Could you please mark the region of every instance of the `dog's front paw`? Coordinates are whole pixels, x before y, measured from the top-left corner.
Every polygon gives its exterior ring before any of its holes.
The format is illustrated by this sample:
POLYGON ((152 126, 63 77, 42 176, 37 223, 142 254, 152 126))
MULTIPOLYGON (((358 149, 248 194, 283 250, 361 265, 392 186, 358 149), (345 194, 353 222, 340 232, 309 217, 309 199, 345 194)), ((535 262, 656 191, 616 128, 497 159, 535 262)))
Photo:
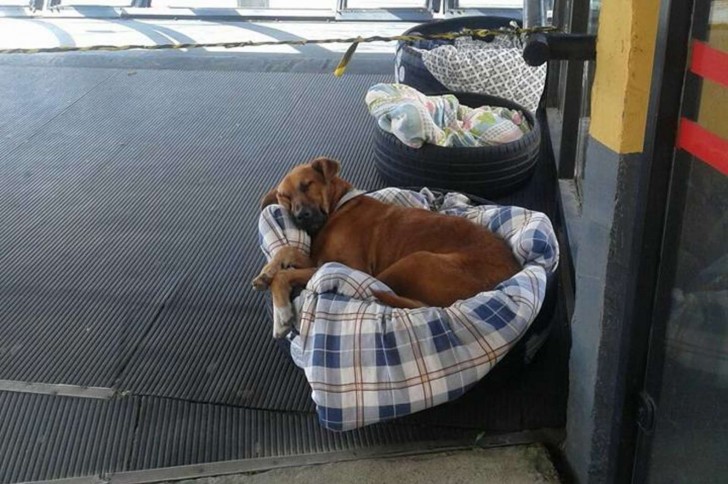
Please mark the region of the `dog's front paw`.
POLYGON ((252 280, 251 284, 254 289, 260 291, 265 291, 269 288, 273 278, 269 273, 264 271, 262 272, 256 277, 252 280))
POLYGON ((274 305, 274 318, 273 337, 277 339, 285 337, 290 332, 293 327, 294 319, 294 314, 291 305, 280 307, 274 305))

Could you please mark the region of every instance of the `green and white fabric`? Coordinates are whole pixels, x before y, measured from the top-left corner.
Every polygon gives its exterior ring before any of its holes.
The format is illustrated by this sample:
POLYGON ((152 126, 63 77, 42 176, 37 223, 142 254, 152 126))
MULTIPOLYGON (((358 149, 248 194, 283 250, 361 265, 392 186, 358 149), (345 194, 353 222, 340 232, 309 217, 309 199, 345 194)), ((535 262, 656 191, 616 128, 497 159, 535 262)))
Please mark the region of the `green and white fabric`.
POLYGON ((490 146, 513 142, 519 139, 531 129, 522 112, 501 107, 482 106, 474 108, 461 105, 455 95, 427 96, 407 85, 382 83, 373 86, 369 89, 365 99, 370 113, 376 118, 380 128, 394 135, 407 146, 419 148, 428 143, 441 146, 466 147, 490 146))

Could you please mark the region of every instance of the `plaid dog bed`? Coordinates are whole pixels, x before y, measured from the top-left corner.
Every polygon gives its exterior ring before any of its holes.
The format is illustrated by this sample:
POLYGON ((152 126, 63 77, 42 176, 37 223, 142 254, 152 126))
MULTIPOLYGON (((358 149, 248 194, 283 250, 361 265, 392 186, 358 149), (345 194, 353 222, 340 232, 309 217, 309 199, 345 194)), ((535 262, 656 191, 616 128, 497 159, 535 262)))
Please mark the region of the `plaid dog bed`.
MULTIPOLYGON (((548 274, 556 270, 559 257, 558 243, 550 221, 544 214, 516 207, 500 206, 472 206, 464 195, 451 193, 440 199, 427 189, 418 192, 389 188, 366 195, 388 203, 435 210, 452 215, 465 217, 501 235, 511 247, 524 269, 492 290, 458 302, 447 308, 394 309, 377 302, 371 290, 390 290, 383 283, 369 275, 337 263, 328 263, 322 266, 294 302, 298 326, 288 335, 292 360, 306 373, 321 425, 332 430, 348 430, 413 413, 458 398, 490 371, 518 341, 538 314, 545 295, 548 274)), ((268 260, 282 247, 291 245, 309 253, 310 237, 296 228, 290 215, 281 206, 272 205, 264 208, 259 220, 260 247, 268 260)))

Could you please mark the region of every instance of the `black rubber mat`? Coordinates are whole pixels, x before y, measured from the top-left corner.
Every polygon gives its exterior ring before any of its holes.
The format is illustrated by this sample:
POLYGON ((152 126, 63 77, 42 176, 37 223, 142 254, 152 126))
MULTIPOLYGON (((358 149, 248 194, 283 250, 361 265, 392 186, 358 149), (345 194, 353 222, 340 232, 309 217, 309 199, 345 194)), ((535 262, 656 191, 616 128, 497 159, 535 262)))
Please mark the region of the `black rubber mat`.
MULTIPOLYGON (((241 85, 256 86, 254 99, 257 107, 241 106, 235 108, 246 143, 234 148, 211 146, 207 150, 197 149, 194 156, 182 153, 169 157, 169 162, 194 166, 201 170, 218 173, 215 180, 196 193, 180 191, 145 195, 159 199, 170 198, 170 205, 189 203, 188 209, 182 212, 184 224, 199 231, 200 241, 187 240, 183 252, 194 251, 199 254, 184 279, 158 316, 157 320, 121 377, 120 388, 137 393, 282 410, 312 410, 309 393, 301 374, 273 347, 264 299, 248 285, 263 261, 257 245, 258 200, 291 165, 324 153, 342 159, 346 176, 365 188, 373 188, 378 182, 369 153, 365 149, 371 123, 362 99, 367 87, 381 78, 369 76, 352 76, 339 80, 327 75, 307 76, 292 74, 253 75, 241 85), (267 128, 256 126, 260 117, 266 117, 267 128), (254 109, 263 110, 253 116, 254 109)), ((211 118, 204 128, 213 132, 224 129, 229 120, 211 118)), ((178 100, 184 110, 205 102, 201 93, 188 101, 178 100)), ((170 184, 185 185, 185 174, 179 174, 170 184)), ((235 99, 235 87, 231 86, 225 97, 235 99)), ((209 95, 222 96, 218 88, 209 95)), ((246 104, 253 101, 244 95, 246 104)))
POLYGON ((124 470, 132 449, 132 440, 138 411, 136 398, 117 400, 99 400, 16 393, 0 392, 0 482, 4 483, 100 474, 124 470))
POLYGON ((381 445, 392 445, 416 442, 444 442, 473 440, 478 431, 464 431, 450 428, 421 425, 374 425, 355 431, 343 433, 331 432, 320 427, 315 415, 289 412, 274 412, 205 404, 197 404, 157 398, 143 398, 139 430, 129 468, 130 470, 173 466, 227 460, 266 457, 278 457, 359 449, 381 445))
POLYGON ((0 379, 8 380, 110 387, 140 342, 147 328, 160 310, 161 304, 138 302, 132 298, 105 294, 100 291, 87 291, 26 285, 20 286, 0 287, 2 327, 2 342, 0 348, 0 379))
POLYGON ((156 397, 131 397, 103 400, 20 393, 0 392, 0 484, 74 477, 93 476, 103 479, 112 474, 125 471, 264 457, 281 457, 362 449, 422 442, 429 443, 475 442, 477 431, 417 424, 376 425, 346 433, 329 432, 319 426, 315 415, 295 412, 281 412, 188 402, 156 397))
MULTIPOLYGON (((269 73, 192 70, 128 70, 28 68, 0 66, 0 82, 43 84, 41 78, 68 88, 57 104, 44 100, 36 113, 29 100, 1 102, 0 114, 29 112, 6 130, 9 150, 0 150, 0 326, 0 380, 52 383, 112 388, 131 397, 111 401, 70 399, 40 395, 0 395, 0 445, 14 442, 0 458, 0 476, 7 481, 47 478, 228 459, 327 451, 466 435, 476 431, 509 431, 564 425, 568 329, 562 320, 536 361, 517 378, 500 366, 474 390, 455 402, 388 424, 348 434, 329 434, 317 425, 304 375, 274 346, 265 298, 249 289, 249 282, 264 261, 257 245, 258 200, 292 165, 322 154, 343 160, 343 175, 363 190, 383 186, 374 168, 371 135, 375 126, 365 109, 362 96, 372 83, 389 80, 387 75, 348 75, 338 80, 328 73, 269 73), (93 441, 101 457, 87 457, 83 447, 93 441), (32 415, 42 415, 43 424, 32 421, 32 415)), ((554 214, 555 188, 553 161, 543 158, 529 186, 501 200, 554 214)), ((40 88, 27 90, 29 99, 46 95, 40 88)))
POLYGON ((77 69, 47 69, 31 67, 0 68, 0 134, 0 153, 7 154, 34 135, 43 136, 43 126, 52 120, 80 99, 88 92, 118 72, 108 69, 83 70, 77 69))
POLYGON ((377 180, 364 149, 366 138, 360 127, 371 126, 362 98, 367 87, 382 77, 352 75, 340 80, 327 75, 141 71, 133 75, 121 73, 89 93, 44 127, 44 136, 0 158, 15 178, 16 189, 3 192, 1 205, 9 225, 0 237, 0 296, 12 303, 0 307, 0 317, 8 323, 5 345, 13 350, 0 355, 0 379, 112 386, 120 379, 121 388, 142 393, 283 409, 311 408, 299 376, 273 348, 261 296, 249 290, 249 281, 263 260, 256 245, 257 204, 261 194, 292 164, 323 153, 352 161, 344 166, 348 177, 371 189, 377 180), (282 401, 277 386, 295 389, 282 401))

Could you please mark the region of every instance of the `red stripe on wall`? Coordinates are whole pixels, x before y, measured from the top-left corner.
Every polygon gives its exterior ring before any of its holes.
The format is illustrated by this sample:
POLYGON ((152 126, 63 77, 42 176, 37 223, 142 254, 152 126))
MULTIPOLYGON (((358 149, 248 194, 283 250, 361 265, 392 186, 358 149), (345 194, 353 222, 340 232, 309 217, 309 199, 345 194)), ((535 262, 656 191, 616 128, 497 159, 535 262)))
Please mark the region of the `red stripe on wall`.
POLYGON ((712 166, 725 175, 728 175, 728 141, 716 135, 705 129, 695 122, 682 118, 680 123, 677 140, 677 147, 684 150, 708 164, 712 166))
POLYGON ((700 76, 711 80, 728 87, 728 54, 717 49, 711 47, 704 42, 695 40, 693 41, 692 56, 690 70, 700 76))

